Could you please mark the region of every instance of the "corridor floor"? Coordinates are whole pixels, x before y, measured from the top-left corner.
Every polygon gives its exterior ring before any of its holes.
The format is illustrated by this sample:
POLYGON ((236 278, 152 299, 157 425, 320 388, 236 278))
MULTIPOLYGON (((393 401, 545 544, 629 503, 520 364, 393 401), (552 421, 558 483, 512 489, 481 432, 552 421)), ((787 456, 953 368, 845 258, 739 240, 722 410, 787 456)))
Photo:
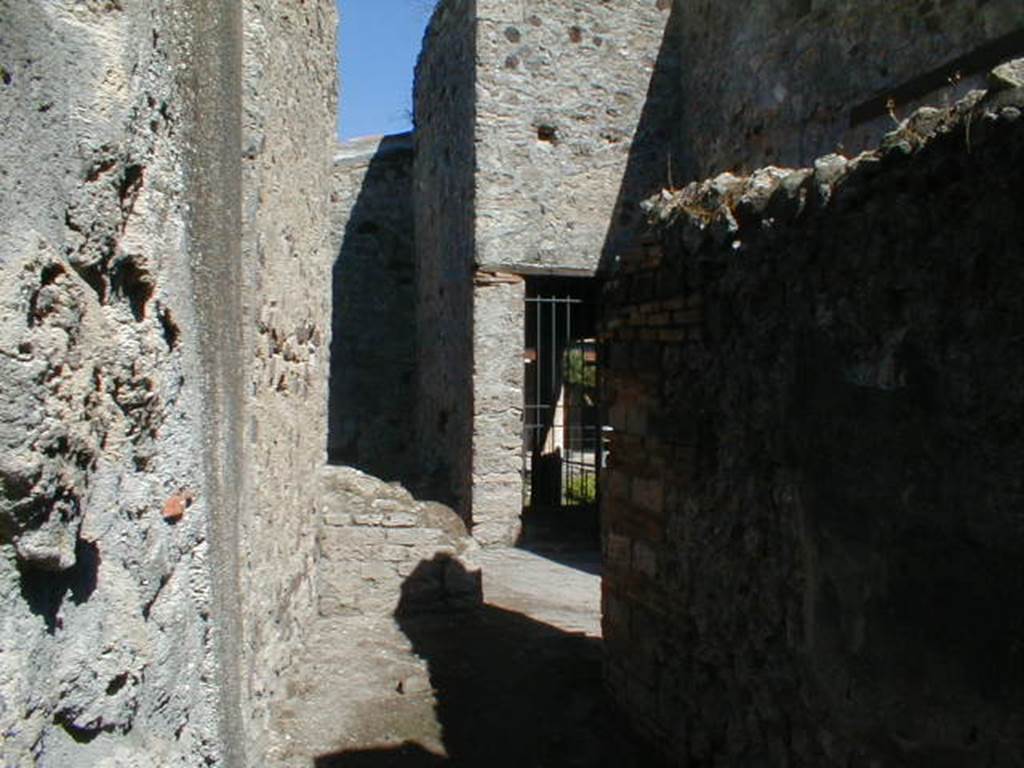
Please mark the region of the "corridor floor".
POLYGON ((392 619, 323 619, 316 646, 307 649, 288 685, 288 700, 276 707, 273 762, 289 768, 419 768, 423 766, 554 768, 559 766, 637 768, 657 765, 613 713, 601 686, 600 596, 599 556, 594 552, 534 552, 518 549, 483 550, 474 557, 483 568, 484 606, 476 611, 392 619))

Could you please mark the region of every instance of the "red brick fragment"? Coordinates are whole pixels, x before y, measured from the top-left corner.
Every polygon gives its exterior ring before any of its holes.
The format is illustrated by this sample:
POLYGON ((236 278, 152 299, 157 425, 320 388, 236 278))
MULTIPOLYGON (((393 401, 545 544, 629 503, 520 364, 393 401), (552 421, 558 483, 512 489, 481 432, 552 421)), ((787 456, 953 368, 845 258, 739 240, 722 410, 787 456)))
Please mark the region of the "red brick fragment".
POLYGON ((189 491, 180 491, 169 498, 163 506, 162 515, 165 520, 169 522, 176 522, 184 516, 186 510, 192 503, 194 499, 194 494, 189 491))

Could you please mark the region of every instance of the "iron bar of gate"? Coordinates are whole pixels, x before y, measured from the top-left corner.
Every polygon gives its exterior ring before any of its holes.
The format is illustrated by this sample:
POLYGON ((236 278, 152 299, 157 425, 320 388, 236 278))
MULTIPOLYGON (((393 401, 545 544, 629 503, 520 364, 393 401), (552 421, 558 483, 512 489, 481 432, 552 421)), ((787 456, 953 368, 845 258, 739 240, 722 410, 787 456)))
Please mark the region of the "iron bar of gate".
POLYGON ((601 451, 596 402, 587 400, 586 391, 591 380, 592 397, 596 392, 596 351, 593 340, 574 339, 574 329, 578 329, 574 309, 586 303, 580 298, 560 296, 535 296, 526 299, 528 305, 534 305, 533 361, 535 367, 533 401, 525 404, 524 503, 528 494, 531 502, 543 495, 543 489, 538 489, 538 468, 534 463, 546 456, 557 462, 557 503, 562 506, 593 502, 601 451), (549 381, 549 390, 544 389, 544 378, 549 381), (544 455, 546 444, 553 449, 544 455), (544 349, 546 339, 550 348, 544 349))

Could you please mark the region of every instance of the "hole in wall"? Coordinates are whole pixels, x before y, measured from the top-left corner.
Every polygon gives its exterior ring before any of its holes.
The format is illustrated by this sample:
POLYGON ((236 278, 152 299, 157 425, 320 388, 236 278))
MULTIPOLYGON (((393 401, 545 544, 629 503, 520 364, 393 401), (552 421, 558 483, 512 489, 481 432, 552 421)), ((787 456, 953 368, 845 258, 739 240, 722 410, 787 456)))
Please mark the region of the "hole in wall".
POLYGON ((70 596, 72 604, 81 605, 88 601, 96 589, 101 558, 97 546, 93 543, 79 539, 76 545, 76 561, 73 567, 61 573, 36 569, 19 562, 20 587, 22 598, 28 606, 31 613, 42 618, 48 634, 53 635, 61 625, 59 615, 64 599, 70 596))
POLYGON ((146 307, 154 292, 154 288, 149 279, 149 275, 131 259, 125 259, 116 265, 111 276, 111 287, 114 294, 127 300, 136 321, 143 321, 146 316, 146 307))
POLYGON ((569 30, 569 38, 572 43, 580 43, 583 38, 583 30, 578 26, 572 26, 569 30))
MULTIPOLYGON (((111 170, 116 164, 116 160, 112 158, 106 158, 95 163, 87 170, 85 178, 86 182, 95 182, 98 178, 111 170)), ((103 148, 109 150, 108 146, 103 148)))
POLYGON ((84 727, 76 725, 72 719, 73 715, 69 712, 63 711, 54 714, 54 723, 62 728, 76 743, 83 744, 87 744, 93 741, 102 733, 104 729, 97 727, 84 727))
POLYGON ((557 144, 558 142, 558 135, 557 128, 554 126, 546 124, 537 125, 537 140, 544 143, 557 144))
POLYGON ((28 327, 33 327, 41 322, 48 312, 45 308, 41 309, 39 305, 40 294, 42 289, 55 283, 60 276, 65 274, 65 270, 59 264, 51 264, 42 269, 40 275, 40 283, 39 287, 32 295, 30 299, 27 321, 28 327))
POLYGON ((107 300, 107 283, 103 273, 104 264, 100 263, 85 265, 74 264, 72 265, 76 272, 82 279, 95 293, 99 302, 104 305, 107 300))
POLYGON ((106 695, 110 696, 114 696, 124 688, 128 681, 128 673, 121 673, 110 680, 106 688, 106 695))
POLYGON ((172 350, 177 346, 180 335, 180 329, 174 321, 170 309, 162 306, 158 311, 158 318, 160 322, 163 336, 168 349, 172 350))

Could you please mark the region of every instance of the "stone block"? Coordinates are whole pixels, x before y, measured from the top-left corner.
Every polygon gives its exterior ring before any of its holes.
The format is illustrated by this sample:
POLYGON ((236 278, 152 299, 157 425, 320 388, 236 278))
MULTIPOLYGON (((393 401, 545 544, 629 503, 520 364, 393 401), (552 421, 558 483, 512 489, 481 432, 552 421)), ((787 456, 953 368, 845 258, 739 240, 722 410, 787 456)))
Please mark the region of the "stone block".
POLYGON ((636 541, 633 546, 632 559, 632 565, 635 570, 647 577, 652 579, 656 577, 658 572, 657 565, 657 554, 654 548, 642 541, 636 541))
POLYGON ((414 527, 418 524, 419 518, 415 513, 406 511, 390 511, 383 517, 382 524, 385 528, 391 529, 400 528, 410 528, 414 527))
POLYGON ((605 551, 605 560, 608 565, 617 568, 630 568, 632 550, 632 541, 627 537, 614 533, 609 533, 606 538, 605 551))
POLYGON ((371 527, 376 526, 381 526, 384 521, 384 515, 379 512, 362 512, 351 515, 351 518, 354 525, 371 527))
POLYGON ((423 547, 440 543, 447 539, 442 531, 436 529, 417 527, 413 528, 395 528, 387 530, 387 543, 409 547, 423 547))
POLYGON ((634 477, 631 484, 631 501, 638 509, 660 516, 664 510, 664 489, 663 482, 656 478, 648 478, 634 477))
POLYGON ((375 582, 379 584, 393 582, 397 582, 397 568, 391 563, 374 560, 374 561, 362 563, 359 570, 360 576, 365 580, 375 582))

